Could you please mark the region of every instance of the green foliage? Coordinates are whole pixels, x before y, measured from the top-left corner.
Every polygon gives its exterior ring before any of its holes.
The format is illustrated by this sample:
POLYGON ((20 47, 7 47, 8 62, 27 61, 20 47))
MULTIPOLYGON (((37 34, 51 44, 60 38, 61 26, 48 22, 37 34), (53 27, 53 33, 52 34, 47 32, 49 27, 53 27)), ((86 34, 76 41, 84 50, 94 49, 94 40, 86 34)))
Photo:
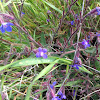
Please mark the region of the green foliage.
MULTIPOLYGON (((99 81, 98 75, 94 75, 92 71, 83 66, 79 68, 79 70, 74 69, 76 68, 71 68, 70 65, 72 65, 72 60, 64 59, 66 58, 73 59, 74 55, 74 52, 67 54, 62 58, 58 57, 62 54, 53 54, 57 57, 51 56, 46 59, 33 57, 33 55, 35 56, 32 51, 29 56, 29 54, 23 55, 24 52, 25 54, 25 47, 26 47, 30 50, 32 49, 30 45, 32 42, 33 44, 33 48, 35 51, 38 46, 37 46, 30 40, 29 40, 27 35, 20 29, 16 26, 13 26, 13 30, 9 33, 7 32, 3 34, 0 32, 1 37, 0 42, 0 59, 1 87, 2 91, 5 91, 4 87, 6 86, 9 99, 9 100, 13 100, 16 96, 16 99, 21 100, 19 99, 28 100, 34 99, 29 96, 31 95, 35 97, 35 96, 40 95, 40 100, 44 100, 43 96, 44 92, 47 92, 47 88, 41 84, 44 82, 47 82, 49 78, 46 78, 47 76, 52 74, 53 77, 51 77, 51 82, 56 81, 54 80, 58 81, 57 85, 54 87, 61 87, 63 82, 66 75, 68 75, 66 83, 65 82, 64 87, 72 88, 79 87, 85 88, 86 84, 84 85, 85 82, 89 84, 91 88, 91 85, 98 89, 100 87, 99 84, 98 79, 99 81), (36 90, 40 90, 41 91, 32 94, 30 93, 36 90), (19 53, 22 53, 19 58, 19 53), (96 80, 96 83, 94 82, 95 83, 91 82, 96 80), (17 49, 15 51, 14 53, 13 49, 17 49), (92 79, 93 75, 94 76, 93 80, 92 79), (41 87, 45 87, 46 89, 45 89, 41 87), (26 94, 26 97, 23 96, 26 94), (3 60, 3 64, 1 63, 3 60), (24 92, 24 94, 20 94, 24 92), (89 79, 86 78, 89 77, 89 79), (65 71, 63 72, 60 71, 65 71), (22 91, 20 92, 17 91, 22 91)), ((53 52, 52 48, 54 49, 52 45, 55 44, 56 39, 51 46, 51 44, 48 43, 50 43, 53 37, 54 32, 57 30, 61 17, 62 19, 63 12, 63 8, 65 14, 68 10, 68 6, 65 0, 25 0, 23 6, 22 10, 25 14, 21 17, 20 16, 20 10, 21 4, 22 6, 21 0, 4 0, 2 4, 0 1, 0 9, 1 13, 5 13, 7 14, 13 12, 16 18, 15 17, 15 22, 19 24, 23 29, 26 28, 26 29, 32 37, 35 40, 39 42, 45 47, 48 49, 48 54, 49 56, 49 52, 53 52), (51 14, 47 14, 47 10, 51 10, 51 14), (50 22, 47 22, 47 21, 49 15, 50 22), (12 11, 8 8, 11 7, 12 11)), ((74 18, 73 14, 69 13, 65 18, 63 23, 62 24, 61 28, 58 33, 54 38, 58 39, 59 41, 62 45, 63 47, 64 42, 64 38, 69 39, 71 32, 70 30, 74 31, 76 28, 76 26, 71 26, 66 22, 69 21, 74 20, 74 18)), ((91 19, 87 17, 84 23, 86 26, 90 28, 91 26, 89 22, 93 23, 93 29, 99 30, 99 25, 100 19, 98 15, 96 18, 92 15, 91 19)), ((89 5, 85 11, 84 9, 84 15, 88 12, 90 11, 98 5, 100 5, 100 1, 98 0, 90 0, 89 5)), ((84 0, 79 0, 72 6, 71 10, 73 10, 76 14, 80 14, 80 13, 82 6, 82 1, 84 0)), ((86 49, 85 51, 87 55, 93 55, 93 57, 96 53, 96 49, 95 46, 86 49)), ((96 70, 100 71, 99 61, 95 61, 95 64, 96 70)), ((72 47, 71 48, 67 48, 66 51, 67 52, 75 50, 75 49, 76 48, 72 47)), ((96 95, 92 96, 95 100, 97 99, 96 95)), ((80 41, 84 38, 82 33, 80 41)), ((84 35, 85 37, 88 32, 86 30, 86 34, 84 31, 84 35)), ((71 0, 69 0, 68 4, 71 4, 71 0)), ((100 48, 98 48, 99 54, 100 52, 100 48)), ((91 93, 91 89, 87 91, 91 93)), ((2 99, 1 94, 0 95, 0 100, 2 99)), ((60 48, 59 52, 63 50, 61 49, 60 48)), ((73 42, 73 45, 76 41, 75 37, 75 42, 73 42)), ((98 57, 98 60, 100 60, 100 57, 98 57)), ((93 64, 89 64, 93 67, 93 64)), ((86 95, 86 92, 82 94, 86 95)), ((70 45, 72 44, 68 43, 70 47, 70 45)), ((56 47, 55 50, 53 51, 56 51, 56 47)), ((74 35, 72 38, 73 39, 74 35)))

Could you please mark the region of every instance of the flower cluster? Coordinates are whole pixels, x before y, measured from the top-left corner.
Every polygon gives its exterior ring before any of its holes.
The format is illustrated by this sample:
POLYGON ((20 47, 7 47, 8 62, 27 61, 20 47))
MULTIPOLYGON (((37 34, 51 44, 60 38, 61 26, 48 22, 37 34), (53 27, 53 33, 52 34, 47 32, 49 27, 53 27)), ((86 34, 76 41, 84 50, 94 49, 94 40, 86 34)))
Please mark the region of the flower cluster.
POLYGON ((45 59, 47 58, 47 53, 46 55, 47 49, 39 47, 38 49, 38 53, 37 51, 36 56, 37 58, 42 57, 45 59))
POLYGON ((5 22, 1 24, 0 29, 2 33, 4 33, 6 29, 7 32, 11 32, 12 31, 12 27, 10 27, 14 25, 14 24, 9 22, 7 23, 5 22))

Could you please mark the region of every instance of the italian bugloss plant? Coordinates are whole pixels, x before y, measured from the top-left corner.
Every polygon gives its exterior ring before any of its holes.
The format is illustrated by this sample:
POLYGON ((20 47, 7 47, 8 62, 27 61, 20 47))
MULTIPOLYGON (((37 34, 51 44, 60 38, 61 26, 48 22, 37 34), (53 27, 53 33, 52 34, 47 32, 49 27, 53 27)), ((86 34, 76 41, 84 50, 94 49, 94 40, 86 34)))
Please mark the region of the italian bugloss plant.
POLYGON ((80 0, 61 0, 63 1, 58 0, 54 1, 52 0, 46 1, 48 0, 19 0, 21 1, 16 0, 13 2, 6 0, 1 0, 0 17, 0 22, 1 24, 0 29, 1 33, 4 33, 3 37, 0 38, 1 43, 0 48, 0 54, 1 58, 0 63, 1 91, 0 100, 8 99, 11 100, 16 99, 30 100, 30 98, 33 100, 82 100, 87 98, 97 100, 100 94, 100 89, 98 88, 100 72, 100 63, 99 65, 100 59, 100 49, 99 51, 100 40, 99 21, 98 17, 100 14, 100 6, 95 7, 96 3, 92 0, 93 4, 91 4, 90 0, 83 0, 83 4, 81 4, 80 0), (95 93, 95 96, 91 95, 95 93))

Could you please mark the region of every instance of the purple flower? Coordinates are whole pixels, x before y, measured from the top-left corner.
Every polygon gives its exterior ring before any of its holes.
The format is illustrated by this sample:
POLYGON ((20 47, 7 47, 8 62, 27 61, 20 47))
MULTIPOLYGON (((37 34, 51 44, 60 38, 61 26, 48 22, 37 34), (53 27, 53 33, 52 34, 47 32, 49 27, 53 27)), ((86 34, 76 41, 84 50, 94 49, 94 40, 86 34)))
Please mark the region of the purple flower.
POLYGON ((62 94, 61 99, 66 99, 66 97, 67 96, 63 95, 62 94))
POLYGON ((66 99, 66 97, 61 91, 57 94, 59 95, 61 99, 66 99))
POLYGON ((72 24, 70 25, 74 25, 74 21, 69 22, 72 24))
POLYGON ((49 18, 48 20, 47 18, 47 22, 50 22, 49 18))
POLYGON ((51 83, 50 86, 53 90, 53 88, 56 84, 58 82, 54 81, 51 86, 51 83))
POLYGON ((37 51, 36 56, 37 58, 42 57, 45 59, 47 58, 47 54, 45 54, 47 51, 47 49, 39 47, 38 49, 38 53, 37 51))
POLYGON ((12 27, 10 27, 14 25, 15 24, 8 22, 9 23, 4 22, 6 23, 2 23, 2 25, 0 27, 1 32, 4 33, 6 29, 7 32, 11 32, 12 31, 12 27))
POLYGON ((21 16, 22 18, 25 13, 23 12, 21 12, 21 16))
POLYGON ((79 69, 79 67, 81 67, 82 62, 80 58, 76 56, 74 59, 74 64, 69 66, 74 67, 77 69, 79 69))
POLYGON ((22 12, 21 12, 22 15, 26 13, 22 12))
POLYGON ((63 100, 61 99, 57 96, 58 97, 53 97, 52 100, 63 100))
POLYGON ((96 31, 96 36, 100 36, 100 33, 99 35, 96 31))
POLYGON ((71 67, 75 67, 76 69, 80 69, 78 68, 82 66, 78 64, 73 64, 75 65, 71 65, 71 67))
POLYGON ((100 15, 100 7, 96 7, 97 15, 100 15))
POLYGON ((82 44, 84 47, 85 50, 87 47, 90 47, 89 40, 87 40, 83 39, 82 44))
POLYGON ((60 90, 58 93, 59 96, 63 95, 63 94, 60 90))

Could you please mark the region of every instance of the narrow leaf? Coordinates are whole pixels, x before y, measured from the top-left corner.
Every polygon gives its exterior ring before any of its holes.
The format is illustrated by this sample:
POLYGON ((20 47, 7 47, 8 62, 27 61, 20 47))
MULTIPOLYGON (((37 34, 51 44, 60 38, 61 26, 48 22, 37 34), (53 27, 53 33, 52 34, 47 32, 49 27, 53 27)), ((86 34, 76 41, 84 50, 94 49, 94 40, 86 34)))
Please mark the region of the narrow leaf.
POLYGON ((94 74, 88 70, 83 66, 78 68, 80 69, 80 70, 90 74, 94 74))
POLYGON ((46 0, 42 0, 42 1, 55 10, 61 14, 64 12, 62 11, 50 3, 45 1, 46 0))

